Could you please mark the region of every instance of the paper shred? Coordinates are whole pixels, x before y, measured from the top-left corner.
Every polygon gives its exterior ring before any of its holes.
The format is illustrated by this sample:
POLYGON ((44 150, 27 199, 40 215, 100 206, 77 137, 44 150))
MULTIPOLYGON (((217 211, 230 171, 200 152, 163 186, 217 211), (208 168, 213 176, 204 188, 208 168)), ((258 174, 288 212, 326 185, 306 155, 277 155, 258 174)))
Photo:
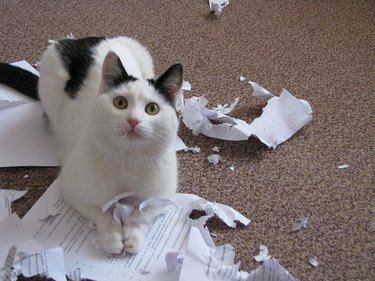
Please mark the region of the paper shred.
POLYGON ((258 255, 253 257, 255 258, 254 259, 258 262, 262 262, 262 261, 271 259, 271 255, 270 257, 267 246, 263 245, 260 245, 260 251, 258 255))
POLYGON ((294 231, 298 231, 302 229, 303 228, 305 228, 306 230, 308 223, 308 219, 306 218, 302 218, 304 219, 299 219, 299 221, 295 223, 293 223, 292 230, 294 231))
POLYGON ((187 147, 183 150, 186 152, 192 152, 193 154, 198 153, 202 150, 198 147, 196 146, 194 147, 187 147))
POLYGON ((240 82, 242 82, 246 80, 247 79, 243 76, 240 76, 240 82))
POLYGON ((349 165, 347 164, 342 164, 338 165, 338 168, 341 169, 345 169, 349 168, 349 165))
POLYGON ((214 146, 212 149, 212 151, 216 152, 220 152, 220 148, 218 146, 214 146))
POLYGON ((214 165, 218 165, 219 162, 223 160, 221 159, 220 155, 216 154, 213 154, 209 156, 208 155, 207 160, 214 165))
POLYGON ((319 264, 318 260, 317 262, 317 257, 316 256, 312 258, 309 260, 309 263, 315 268, 317 268, 319 264))

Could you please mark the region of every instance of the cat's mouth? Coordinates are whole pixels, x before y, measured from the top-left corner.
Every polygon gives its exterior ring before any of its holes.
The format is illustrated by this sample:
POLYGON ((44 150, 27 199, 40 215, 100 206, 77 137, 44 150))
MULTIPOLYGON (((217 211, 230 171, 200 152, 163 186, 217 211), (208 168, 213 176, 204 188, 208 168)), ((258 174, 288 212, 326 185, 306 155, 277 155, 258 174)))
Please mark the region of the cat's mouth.
POLYGON ((125 137, 132 140, 133 139, 137 139, 141 138, 140 134, 133 130, 128 131, 125 135, 125 137))

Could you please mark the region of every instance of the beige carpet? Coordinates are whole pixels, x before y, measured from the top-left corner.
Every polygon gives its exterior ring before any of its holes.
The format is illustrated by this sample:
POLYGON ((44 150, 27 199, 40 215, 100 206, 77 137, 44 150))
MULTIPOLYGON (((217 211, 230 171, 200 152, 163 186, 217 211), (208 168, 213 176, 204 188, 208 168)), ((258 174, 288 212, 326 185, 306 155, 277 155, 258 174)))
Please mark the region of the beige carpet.
MULTIPOLYGON (((173 63, 181 62, 185 69, 185 79, 193 85, 191 95, 204 95, 212 106, 231 102, 239 95, 240 101, 238 108, 232 115, 249 122, 259 114, 265 103, 251 96, 251 86, 238 80, 241 75, 257 82, 276 94, 285 88, 298 97, 308 100, 314 109, 313 121, 288 141, 271 151, 255 139, 239 142, 220 141, 202 136, 195 137, 181 124, 180 135, 187 145, 202 147, 199 154, 179 153, 180 167, 180 191, 197 194, 207 199, 227 204, 235 208, 253 220, 251 226, 234 230, 215 225, 211 227, 217 244, 230 243, 236 248, 237 260, 241 261, 243 270, 254 270, 258 265, 253 258, 259 251, 260 244, 267 245, 271 254, 296 278, 303 280, 375 280, 375 186, 374 182, 375 36, 375 2, 362 0, 302 1, 232 0, 219 18, 209 14, 207 0, 183 1, 99 1, 1 0, 0 5, 0 61, 9 62, 25 59, 32 63, 37 62, 49 39, 63 38, 71 32, 75 36, 102 35, 109 36, 126 35, 135 37, 147 46, 153 55, 158 75, 173 63), (220 154, 227 162, 215 167, 206 160, 215 144, 221 148, 220 154), (302 216, 310 219, 308 228, 296 233, 291 231, 292 223, 302 216), (315 255, 320 265, 314 269, 308 262, 315 255), (349 163, 348 169, 338 169, 338 164, 349 163), (233 164, 235 171, 228 170, 233 164)), ((28 194, 13 205, 14 211, 23 216, 52 182, 58 173, 58 168, 0 168, 0 188, 28 189, 28 194)))

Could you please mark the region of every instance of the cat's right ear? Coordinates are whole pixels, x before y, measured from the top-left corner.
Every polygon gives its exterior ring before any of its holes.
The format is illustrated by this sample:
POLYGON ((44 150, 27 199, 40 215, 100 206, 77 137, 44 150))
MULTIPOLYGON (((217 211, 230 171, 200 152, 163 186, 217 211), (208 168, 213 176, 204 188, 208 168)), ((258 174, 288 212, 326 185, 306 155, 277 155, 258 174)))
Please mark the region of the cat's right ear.
POLYGON ((110 89, 116 86, 129 80, 131 80, 131 76, 128 75, 118 55, 111 51, 107 53, 102 66, 101 77, 101 92, 106 92, 110 89))

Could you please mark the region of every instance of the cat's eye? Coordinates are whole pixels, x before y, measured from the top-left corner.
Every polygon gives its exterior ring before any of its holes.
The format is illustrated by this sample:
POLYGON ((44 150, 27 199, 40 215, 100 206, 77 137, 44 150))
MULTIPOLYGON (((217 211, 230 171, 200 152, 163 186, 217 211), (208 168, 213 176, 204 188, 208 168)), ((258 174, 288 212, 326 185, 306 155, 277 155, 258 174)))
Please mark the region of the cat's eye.
POLYGON ((114 99, 113 104, 116 108, 121 109, 126 109, 128 105, 128 103, 125 97, 119 96, 114 99))
POLYGON ((158 113, 159 111, 159 106, 155 103, 149 103, 148 105, 147 103, 145 110, 148 113, 146 114, 153 115, 154 115, 158 113))

